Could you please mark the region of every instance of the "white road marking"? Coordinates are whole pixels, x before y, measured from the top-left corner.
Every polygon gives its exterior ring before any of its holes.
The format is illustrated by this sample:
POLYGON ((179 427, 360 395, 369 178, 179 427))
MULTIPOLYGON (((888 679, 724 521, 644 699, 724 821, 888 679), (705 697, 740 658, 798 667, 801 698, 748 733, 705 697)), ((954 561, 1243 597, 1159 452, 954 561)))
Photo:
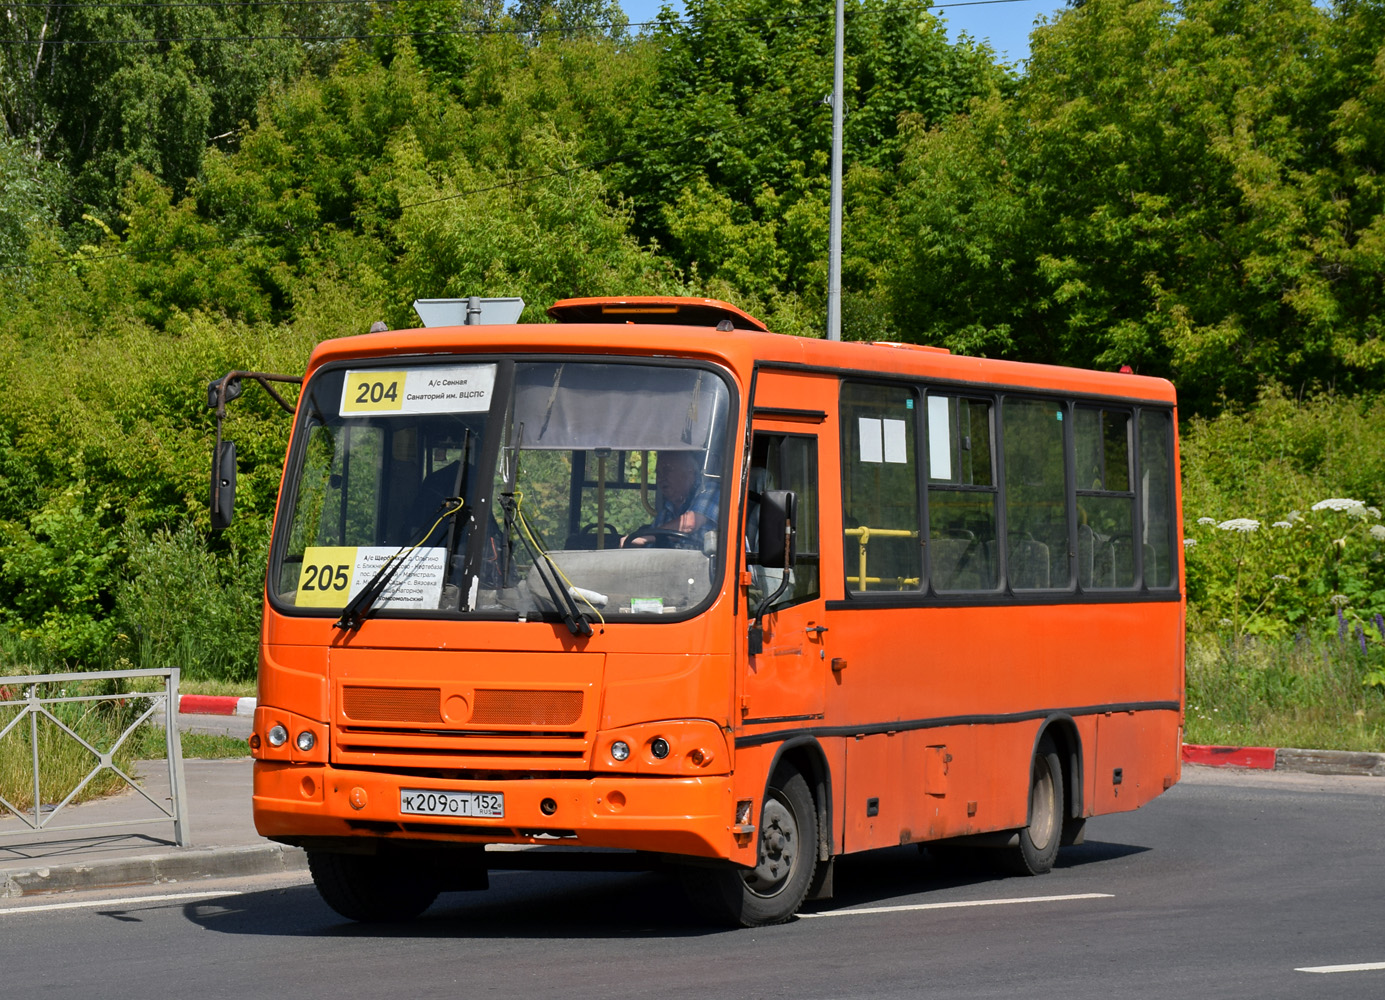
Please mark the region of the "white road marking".
POLYGON ((820 918, 942 909, 1038 903, 1107 898, 1114 898, 1113 894, 1105 893, 1085 893, 1077 894, 931 903, 839 910, 798 914, 800 918, 820 918))
POLYGON ((241 895, 239 891, 215 891, 193 892, 134 897, 111 898, 98 900, 24 906, 0 907, 0 916, 14 914, 84 908, 105 908, 188 899, 241 895))
POLYGON ((1366 963, 1298 968, 1294 971, 1309 973, 1320 973, 1324 974, 1373 971, 1385 970, 1385 962, 1377 962, 1373 963, 1366 963))

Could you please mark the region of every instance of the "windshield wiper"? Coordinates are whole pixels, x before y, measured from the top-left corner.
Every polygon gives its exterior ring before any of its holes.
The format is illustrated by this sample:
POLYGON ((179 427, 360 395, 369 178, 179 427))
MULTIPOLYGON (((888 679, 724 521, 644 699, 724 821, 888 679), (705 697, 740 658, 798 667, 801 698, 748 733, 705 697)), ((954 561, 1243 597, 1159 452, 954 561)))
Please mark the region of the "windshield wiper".
POLYGON ((340 618, 334 623, 334 627, 350 631, 358 629, 370 613, 376 601, 385 590, 411 554, 428 539, 444 519, 467 510, 467 506, 461 496, 452 496, 444 499, 438 509, 439 517, 410 542, 400 547, 375 573, 356 595, 346 605, 340 618))
POLYGON ((500 495, 505 514, 507 539, 517 522, 520 529, 517 533, 533 560, 533 567, 548 592, 550 599, 572 634, 587 637, 592 636, 592 627, 585 614, 579 608, 574 598, 560 582, 555 583, 553 577, 561 577, 560 571, 549 555, 531 537, 532 533, 520 508, 519 493, 505 493, 500 495))

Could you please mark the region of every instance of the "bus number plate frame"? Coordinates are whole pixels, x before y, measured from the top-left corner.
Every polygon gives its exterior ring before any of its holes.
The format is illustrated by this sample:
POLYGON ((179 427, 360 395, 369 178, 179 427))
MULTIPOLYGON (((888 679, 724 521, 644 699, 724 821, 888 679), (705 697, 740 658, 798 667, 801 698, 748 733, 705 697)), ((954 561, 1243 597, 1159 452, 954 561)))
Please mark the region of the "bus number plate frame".
POLYGON ((400 788, 400 814, 495 819, 504 819, 504 794, 499 792, 459 791, 400 788))

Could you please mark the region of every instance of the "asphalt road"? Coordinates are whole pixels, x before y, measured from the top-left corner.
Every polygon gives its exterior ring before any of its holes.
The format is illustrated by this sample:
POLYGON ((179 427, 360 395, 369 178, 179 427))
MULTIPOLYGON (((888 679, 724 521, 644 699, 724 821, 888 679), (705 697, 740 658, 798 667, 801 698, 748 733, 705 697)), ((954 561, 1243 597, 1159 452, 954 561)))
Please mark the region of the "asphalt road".
POLYGON ((836 898, 787 925, 751 931, 713 931, 692 921, 675 884, 655 874, 493 873, 490 892, 446 895, 413 925, 384 930, 343 922, 320 902, 310 884, 283 878, 171 885, 116 894, 51 897, 0 905, 0 995, 73 998, 228 997, 594 997, 703 998, 965 997, 1385 998, 1385 873, 1380 846, 1385 825, 1385 779, 1231 774, 1190 768, 1183 783, 1138 813, 1093 820, 1086 845, 1068 850, 1053 874, 1037 878, 999 878, 950 870, 912 849, 897 849, 839 862, 836 898), (1363 964, 1381 968, 1327 973, 1299 969, 1363 964))

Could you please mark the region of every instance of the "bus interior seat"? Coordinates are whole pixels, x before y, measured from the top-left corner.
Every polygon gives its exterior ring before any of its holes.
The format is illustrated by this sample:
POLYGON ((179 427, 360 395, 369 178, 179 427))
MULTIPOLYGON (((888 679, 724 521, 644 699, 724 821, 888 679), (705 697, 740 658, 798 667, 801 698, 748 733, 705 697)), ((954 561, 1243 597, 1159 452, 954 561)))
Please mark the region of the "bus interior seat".
POLYGON ((1040 589, 1049 587, 1051 578, 1049 558, 1050 547, 1026 534, 1011 533, 1009 544, 1009 571, 1011 586, 1017 589, 1040 589))
POLYGON ((907 584, 905 580, 920 578, 922 554, 916 537, 877 537, 871 539, 867 547, 867 572, 869 577, 879 579, 881 583, 873 585, 871 589, 902 591, 916 589, 917 584, 907 584))
POLYGON ((930 539, 932 554, 932 577, 934 590, 941 592, 990 590, 995 586, 994 553, 991 541, 977 538, 969 529, 954 529, 930 539))

